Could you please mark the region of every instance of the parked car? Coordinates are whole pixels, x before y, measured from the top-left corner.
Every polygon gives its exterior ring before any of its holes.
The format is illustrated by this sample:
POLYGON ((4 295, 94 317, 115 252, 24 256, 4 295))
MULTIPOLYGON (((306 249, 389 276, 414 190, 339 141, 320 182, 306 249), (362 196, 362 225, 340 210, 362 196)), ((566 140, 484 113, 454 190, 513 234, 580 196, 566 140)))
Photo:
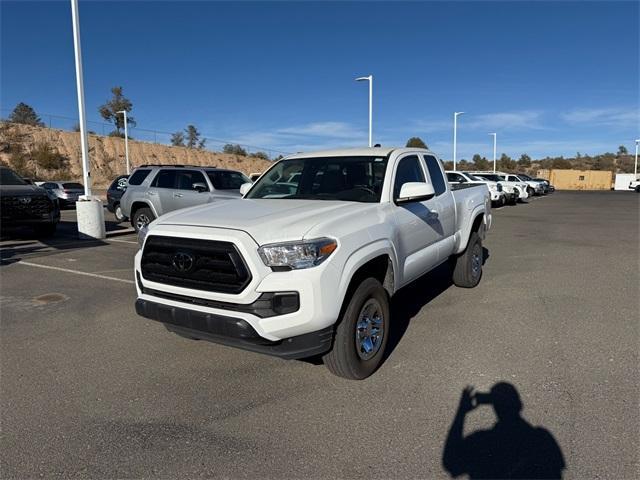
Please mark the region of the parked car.
POLYGON ((555 192, 555 188, 549 181, 549 180, 541 178, 533 178, 533 182, 534 181, 542 182, 544 187, 545 192, 543 193, 550 193, 555 192))
POLYGON ((528 185, 524 182, 506 181, 505 176, 494 172, 471 172, 472 175, 487 180, 494 181, 500 183, 505 191, 510 191, 515 193, 516 201, 525 201, 529 196, 527 189, 528 185))
POLYGON ((533 180, 532 178, 525 174, 520 173, 516 174, 506 173, 500 172, 499 174, 504 177, 507 181, 524 182, 528 185, 528 190, 529 196, 538 196, 544 194, 544 186, 541 182, 533 180))
POLYGON ((241 195, 239 190, 241 185, 250 181, 248 177, 239 171, 207 167, 176 165, 144 165, 134 170, 128 180, 128 186, 120 201, 121 210, 123 215, 131 220, 132 225, 136 231, 145 226, 158 217, 174 210, 231 198, 239 199, 241 195))
POLYGON ((14 227, 25 226, 33 228, 38 236, 46 237, 54 235, 60 219, 60 211, 57 200, 49 195, 45 189, 27 182, 9 168, 0 166, 0 230, 14 227))
POLYGON ((446 174, 448 182, 453 185, 460 184, 483 184, 487 186, 491 196, 491 202, 493 206, 503 206, 508 203, 518 199, 511 193, 507 199, 507 192, 504 191, 501 183, 476 177, 468 172, 460 171, 446 171, 446 174))
POLYGON ((640 178, 636 178, 636 179, 631 181, 628 187, 638 193, 640 193, 640 178))
POLYGON ((445 178, 441 162, 429 150, 408 148, 395 149, 374 147, 293 155, 276 163, 255 183, 242 185, 243 201, 221 201, 171 213, 140 229, 135 265, 137 293, 136 312, 144 317, 162 322, 171 331, 188 338, 201 339, 286 358, 301 358, 323 355, 324 363, 332 373, 352 380, 370 376, 382 362, 391 326, 390 297, 404 286, 441 264, 450 261, 453 267, 453 282, 460 287, 475 287, 481 279, 483 259, 482 240, 491 224, 490 196, 485 184, 469 184, 452 191, 445 178), (298 172, 295 185, 289 179, 298 172))
POLYGON ((122 213, 122 209, 120 205, 121 198, 126 190, 128 183, 127 184, 128 175, 120 175, 112 182, 107 191, 107 208, 109 212, 113 213, 117 221, 120 222, 127 220, 127 217, 122 213))
POLYGON ((80 195, 84 195, 84 187, 81 183, 66 181, 48 181, 44 182, 40 181, 35 183, 42 187, 56 196, 59 202, 60 208, 75 207, 75 204, 78 200, 80 195))

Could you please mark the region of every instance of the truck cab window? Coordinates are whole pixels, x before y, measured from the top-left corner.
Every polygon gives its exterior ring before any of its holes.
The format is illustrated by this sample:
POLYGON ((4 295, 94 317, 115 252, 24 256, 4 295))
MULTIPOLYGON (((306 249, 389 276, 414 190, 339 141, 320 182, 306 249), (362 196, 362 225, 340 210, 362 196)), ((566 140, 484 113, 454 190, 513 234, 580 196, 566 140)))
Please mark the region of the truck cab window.
POLYGON ((439 162, 434 156, 429 155, 425 155, 424 158, 435 193, 437 197, 446 191, 446 185, 439 162))

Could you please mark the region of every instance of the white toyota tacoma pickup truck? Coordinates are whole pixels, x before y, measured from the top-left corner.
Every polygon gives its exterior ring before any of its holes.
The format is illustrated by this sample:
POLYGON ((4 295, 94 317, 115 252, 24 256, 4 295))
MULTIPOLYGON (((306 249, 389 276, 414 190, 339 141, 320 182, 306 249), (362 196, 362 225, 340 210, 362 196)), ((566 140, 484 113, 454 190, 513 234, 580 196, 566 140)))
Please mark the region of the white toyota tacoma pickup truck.
POLYGON ((474 288, 481 279, 483 260, 482 241, 491 224, 490 196, 486 184, 461 186, 452 191, 446 180, 440 160, 428 150, 405 148, 366 148, 299 154, 276 162, 256 183, 242 185, 243 200, 225 200, 164 214, 138 233, 140 248, 135 257, 136 312, 143 317, 163 322, 169 330, 187 338, 202 339, 286 358, 303 358, 321 355, 330 372, 351 380, 369 377, 381 363, 392 322, 389 304, 394 292, 441 264, 450 260, 455 285, 474 288))

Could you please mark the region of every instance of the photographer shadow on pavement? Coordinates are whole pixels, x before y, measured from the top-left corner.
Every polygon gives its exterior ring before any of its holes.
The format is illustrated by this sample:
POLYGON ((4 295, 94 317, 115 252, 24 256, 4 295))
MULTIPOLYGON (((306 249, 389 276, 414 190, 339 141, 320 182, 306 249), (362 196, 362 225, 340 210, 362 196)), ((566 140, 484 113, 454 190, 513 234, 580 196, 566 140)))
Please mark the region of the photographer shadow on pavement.
POLYGON ((510 383, 501 382, 495 384, 487 394, 479 393, 474 395, 470 386, 463 390, 461 400, 445 444, 442 461, 444 469, 454 478, 466 473, 472 479, 560 479, 565 468, 565 462, 561 449, 551 433, 542 427, 534 427, 521 416, 523 406, 516 388, 510 383), (463 436, 465 415, 482 404, 491 404, 498 419, 490 430, 479 430, 467 436, 463 436))

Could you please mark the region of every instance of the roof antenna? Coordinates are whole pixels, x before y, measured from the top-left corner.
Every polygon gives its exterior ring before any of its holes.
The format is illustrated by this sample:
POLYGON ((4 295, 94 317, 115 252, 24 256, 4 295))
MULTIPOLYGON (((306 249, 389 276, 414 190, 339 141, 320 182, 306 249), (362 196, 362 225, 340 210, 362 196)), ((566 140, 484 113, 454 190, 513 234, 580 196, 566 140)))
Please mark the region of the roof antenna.
POLYGON ((378 143, 374 145, 374 148, 379 148, 382 146, 380 145, 382 144, 378 143))

